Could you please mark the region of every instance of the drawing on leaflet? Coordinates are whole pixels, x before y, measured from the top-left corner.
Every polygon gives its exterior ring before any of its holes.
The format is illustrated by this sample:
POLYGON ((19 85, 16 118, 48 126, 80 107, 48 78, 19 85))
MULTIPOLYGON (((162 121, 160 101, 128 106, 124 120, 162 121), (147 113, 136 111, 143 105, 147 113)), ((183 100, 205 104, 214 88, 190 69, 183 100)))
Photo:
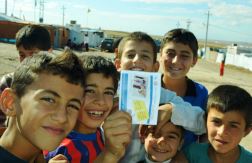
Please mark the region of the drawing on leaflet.
POLYGON ((133 95, 134 95, 138 96, 143 97, 145 98, 146 96, 147 80, 145 77, 142 77, 135 75, 133 81, 132 88, 133 86, 133 93, 132 91, 133 95))
POLYGON ((140 100, 133 100, 133 109, 136 115, 137 120, 140 121, 148 120, 149 118, 148 111, 144 101, 140 100))

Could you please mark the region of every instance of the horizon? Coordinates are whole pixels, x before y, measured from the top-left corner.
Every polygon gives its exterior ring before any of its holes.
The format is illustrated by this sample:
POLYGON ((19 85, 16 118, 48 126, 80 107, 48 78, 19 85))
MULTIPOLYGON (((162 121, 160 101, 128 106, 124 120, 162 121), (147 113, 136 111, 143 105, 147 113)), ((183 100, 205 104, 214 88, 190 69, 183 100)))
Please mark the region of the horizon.
MULTIPOLYGON (((207 19, 207 12, 210 12, 209 18, 208 35, 208 40, 219 41, 227 41, 233 43, 237 43, 241 42, 248 43, 252 43, 252 32, 250 28, 252 25, 252 0, 224 0, 220 2, 217 0, 112 0, 108 1, 94 0, 75 0, 71 1, 61 0, 44 0, 44 23, 47 24, 63 25, 63 9, 64 11, 64 25, 69 24, 71 20, 75 20, 83 27, 87 27, 97 29, 129 32, 138 31, 142 31, 152 35, 162 36, 168 31, 174 28, 182 28, 189 29, 200 40, 205 40, 207 19)), ((39 23, 39 16, 40 0, 8 0, 7 16, 11 16, 12 15, 16 17, 37 23, 39 23)), ((5 0, 0 0, 0 12, 5 14, 5 0)))

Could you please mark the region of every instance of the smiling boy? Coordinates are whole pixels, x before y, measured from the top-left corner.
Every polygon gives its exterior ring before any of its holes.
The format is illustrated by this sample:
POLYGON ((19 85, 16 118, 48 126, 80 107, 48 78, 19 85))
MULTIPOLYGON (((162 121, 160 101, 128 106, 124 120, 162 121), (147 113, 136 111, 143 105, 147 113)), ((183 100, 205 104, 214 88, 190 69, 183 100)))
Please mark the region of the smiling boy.
POLYGON ((36 55, 32 57, 27 57, 14 73, 13 82, 11 88, 7 88, 2 92, 0 100, 3 112, 10 117, 10 121, 6 130, 0 140, 0 162, 18 162, 23 163, 33 161, 41 152, 41 150, 54 150, 73 128, 77 119, 83 98, 84 78, 84 71, 78 57, 71 52, 68 51, 56 56, 44 54, 36 55))

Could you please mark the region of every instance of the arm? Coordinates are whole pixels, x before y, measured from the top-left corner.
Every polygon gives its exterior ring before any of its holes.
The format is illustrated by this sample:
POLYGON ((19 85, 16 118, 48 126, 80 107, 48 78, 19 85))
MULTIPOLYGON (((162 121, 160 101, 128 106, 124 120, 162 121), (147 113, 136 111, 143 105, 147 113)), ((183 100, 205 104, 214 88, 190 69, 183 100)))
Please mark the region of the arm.
POLYGON ((120 158, 124 156, 127 144, 130 142, 131 138, 131 117, 128 113, 119 111, 116 111, 107 117, 107 118, 104 122, 103 126, 105 138, 105 148, 102 152, 97 158, 94 162, 97 163, 110 163, 117 162, 121 159, 120 158))
POLYGON ((171 120, 174 124, 182 126, 187 130, 191 131, 198 135, 200 135, 206 132, 205 125, 204 114, 205 114, 204 110, 197 106, 193 106, 189 103, 184 101, 181 97, 177 96, 176 93, 166 89, 161 88, 161 92, 160 103, 165 103, 165 104, 169 103, 173 106, 167 108, 168 115, 169 114, 171 113, 171 120))

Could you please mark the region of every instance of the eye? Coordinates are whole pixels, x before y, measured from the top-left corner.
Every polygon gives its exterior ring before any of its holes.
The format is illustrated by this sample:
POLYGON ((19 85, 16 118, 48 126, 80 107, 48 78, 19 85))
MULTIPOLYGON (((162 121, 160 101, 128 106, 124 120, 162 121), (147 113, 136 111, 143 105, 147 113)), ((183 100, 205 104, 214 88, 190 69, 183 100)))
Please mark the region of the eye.
POLYGON ((145 54, 141 56, 143 57, 141 58, 145 59, 149 59, 151 58, 147 55, 145 54))
POLYGON ((130 59, 133 59, 135 56, 135 54, 131 53, 126 56, 130 59))
POLYGON ((221 125, 221 121, 216 119, 211 120, 211 122, 216 126, 220 126, 221 125))
POLYGON ((104 94, 114 96, 115 95, 114 91, 105 91, 104 94))
POLYGON ((95 90, 91 89, 85 89, 85 93, 90 94, 94 94, 95 92, 95 90))
POLYGON ((80 107, 76 105, 72 104, 70 104, 66 107, 77 110, 78 112, 80 109, 80 107))
POLYGON ((166 52, 167 56, 167 57, 172 58, 173 58, 177 55, 173 52, 169 51, 166 52))
POLYGON ((55 103, 55 99, 54 99, 50 97, 42 97, 40 100, 44 101, 48 103, 55 103))

